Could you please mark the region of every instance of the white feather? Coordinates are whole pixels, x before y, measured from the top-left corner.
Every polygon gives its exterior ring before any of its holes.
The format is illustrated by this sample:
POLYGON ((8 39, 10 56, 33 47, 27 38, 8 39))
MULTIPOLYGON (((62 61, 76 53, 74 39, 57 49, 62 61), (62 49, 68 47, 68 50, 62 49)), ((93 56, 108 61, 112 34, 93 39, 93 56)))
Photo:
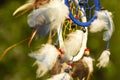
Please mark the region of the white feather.
MULTIPOLYGON (((74 57, 73 61, 77 61, 82 58, 82 57, 84 53, 85 48, 86 50, 88 36, 88 29, 89 28, 85 27, 86 31, 87 32, 83 33, 82 39, 83 38, 81 42, 82 43, 80 49, 79 47, 79 51, 77 55, 75 56, 74 57)), ((87 20, 86 16, 84 14, 85 10, 84 12, 84 8, 81 8, 82 12, 81 10, 81 16, 84 16, 81 18, 82 22, 86 22, 87 20)), ((70 60, 72 60, 73 57, 72 56, 70 60)))
POLYGON ((99 62, 96 66, 100 68, 102 67, 106 67, 108 65, 109 61, 110 51, 106 50, 104 50, 98 60, 99 62))
POLYGON ((90 73, 94 72, 93 71, 93 61, 95 60, 90 57, 83 57, 83 62, 84 60, 87 64, 89 68, 90 73))
POLYGON ((106 41, 110 40, 111 37, 113 33, 114 29, 114 25, 112 17, 112 13, 107 11, 106 10, 106 14, 108 17, 108 27, 104 30, 106 30, 103 34, 103 40, 106 41))
POLYGON ((52 77, 46 80, 73 80, 68 73, 64 72, 56 75, 55 75, 52 77))
MULTIPOLYGON (((54 0, 50 2, 46 7, 42 8, 41 8, 34 10, 33 11, 30 15, 33 15, 33 17, 29 16, 28 17, 28 24, 30 24, 30 20, 34 20, 33 21, 35 20, 34 18, 35 16, 36 20, 38 20, 39 20, 40 25, 42 20, 43 21, 45 21, 40 19, 44 19, 41 17, 47 18, 45 19, 46 21, 50 19, 52 21, 55 19, 54 23, 50 23, 55 26, 54 27, 58 26, 57 25, 62 23, 68 15, 69 11, 68 12, 68 7, 63 3, 61 3, 63 2, 58 0, 54 0)), ((31 24, 30 26, 32 27, 31 24)), ((37 22, 39 22, 37 21, 35 21, 37 22)), ((36 25, 35 23, 34 25, 36 25)))
POLYGON ((97 18, 94 22, 93 21, 90 27, 90 32, 92 32, 93 33, 102 31, 107 24, 107 23, 102 20, 101 20, 97 18))
POLYGON ((65 48, 65 55, 68 56, 66 57, 70 59, 71 56, 73 56, 77 55, 77 53, 79 50, 81 46, 83 38, 83 31, 79 30, 76 30, 76 31, 69 34, 68 35, 66 39, 64 40, 65 48))
POLYGON ((36 0, 29 0, 27 3, 21 6, 14 11, 13 16, 19 12, 28 8, 32 6, 35 1, 36 0))
POLYGON ((49 70, 47 62, 46 64, 42 62, 41 62, 38 60, 36 60, 34 64, 33 63, 33 67, 35 65, 39 66, 38 67, 36 71, 36 77, 38 78, 44 76, 44 73, 45 75, 48 71, 49 70))
POLYGON ((35 73, 37 73, 37 77, 41 77, 42 76, 49 70, 51 70, 55 63, 59 54, 60 54, 56 48, 52 45, 48 44, 44 44, 46 45, 43 45, 43 47, 37 51, 33 52, 30 54, 28 55, 31 57, 36 59, 35 65, 36 63, 38 66, 37 72, 35 73))
POLYGON ((50 1, 45 7, 36 9, 37 10, 33 10, 28 16, 28 23, 30 27, 33 27, 39 29, 37 30, 40 34, 40 35, 42 34, 43 35, 47 34, 50 30, 57 30, 61 25, 65 19, 67 16, 68 18, 68 15, 69 11, 67 6, 61 1, 57 0, 52 0, 54 1, 50 1))
POLYGON ((105 30, 103 34, 103 40, 107 41, 110 40, 111 37, 114 30, 114 26, 112 18, 112 13, 106 10, 102 10, 95 13, 97 13, 97 19, 94 21, 92 23, 90 27, 90 32, 94 33, 97 32, 104 30, 105 30))
MULTIPOLYGON (((79 51, 77 55, 75 56, 74 57, 73 61, 77 61, 82 58, 82 57, 84 53, 85 48, 86 50, 87 43, 88 31, 87 26, 86 29, 85 27, 86 31, 87 32, 83 33, 83 37, 81 38, 83 38, 81 42, 81 48, 80 46, 79 51)), ((72 56, 70 60, 72 60, 73 57, 72 56)))

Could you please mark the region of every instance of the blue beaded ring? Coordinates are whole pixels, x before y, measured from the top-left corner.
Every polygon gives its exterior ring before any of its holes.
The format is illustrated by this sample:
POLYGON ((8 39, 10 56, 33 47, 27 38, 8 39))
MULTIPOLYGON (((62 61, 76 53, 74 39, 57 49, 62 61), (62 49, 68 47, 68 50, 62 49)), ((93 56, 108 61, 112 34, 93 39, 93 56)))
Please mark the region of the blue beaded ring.
MULTIPOLYGON (((69 16, 72 21, 79 26, 87 27, 90 26, 93 21, 97 18, 96 13, 96 12, 100 10, 100 1, 98 0, 94 0, 95 10, 95 12, 92 18, 87 22, 80 22, 78 19, 74 18, 74 17, 70 10, 69 11, 69 16)), ((69 7, 70 7, 69 2, 69 0, 65 0, 65 4, 69 7)))

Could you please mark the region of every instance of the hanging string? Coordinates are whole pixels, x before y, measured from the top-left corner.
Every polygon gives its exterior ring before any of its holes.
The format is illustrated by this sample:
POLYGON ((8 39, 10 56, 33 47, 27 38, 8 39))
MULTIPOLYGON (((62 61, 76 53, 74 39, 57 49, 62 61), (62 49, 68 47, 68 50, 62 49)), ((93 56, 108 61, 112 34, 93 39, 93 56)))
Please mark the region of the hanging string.
MULTIPOLYGON (((69 73, 70 69, 70 66, 69 64, 67 69, 64 70, 66 71, 64 72, 69 73)), ((74 55, 70 61, 70 64, 72 64, 73 63, 74 55)), ((67 74, 66 73, 61 80, 65 80, 63 79, 65 78, 67 74)))
POLYGON ((110 49, 110 40, 107 41, 106 50, 108 50, 110 49))
POLYGON ((58 36, 56 42, 54 44, 56 47, 58 44, 59 40, 62 29, 62 23, 60 27, 59 26, 58 36))
POLYGON ((30 39, 30 37, 29 37, 25 39, 15 44, 14 44, 6 49, 4 51, 0 57, 0 62, 2 60, 9 50, 13 48, 22 43, 30 39))

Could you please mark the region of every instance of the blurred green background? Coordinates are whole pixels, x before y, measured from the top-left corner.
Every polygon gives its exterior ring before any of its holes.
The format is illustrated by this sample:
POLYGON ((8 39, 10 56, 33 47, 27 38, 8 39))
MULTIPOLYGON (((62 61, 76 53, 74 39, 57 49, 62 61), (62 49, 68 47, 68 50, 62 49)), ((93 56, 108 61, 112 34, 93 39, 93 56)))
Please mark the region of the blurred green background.
MULTIPOLYGON (((27 14, 17 18, 13 17, 12 14, 16 8, 17 9, 20 5, 25 4, 26 0, 0 0, 0 56, 4 50, 8 47, 30 36, 31 32, 31 30, 27 24, 27 14)), ((33 47, 29 48, 27 46, 27 41, 10 50, 4 58, 0 63, 0 80, 44 80, 44 78, 42 78, 36 79, 36 74, 35 76, 36 68, 37 67, 32 67, 32 65, 34 62, 34 60, 28 56, 28 52, 29 54, 33 49, 34 46, 35 48, 35 44, 39 44, 34 41, 33 42, 33 47)), ((113 17, 115 25, 115 31, 112 37, 110 47, 111 54, 110 58, 110 62, 108 66, 106 68, 98 69, 95 65, 94 68, 95 69, 93 75, 91 76, 91 80, 120 80, 119 72, 120 72, 120 50, 120 28, 120 16, 119 18, 120 12, 120 1, 118 0, 99 0, 101 1, 101 5, 113 13, 113 17)), ((97 59, 104 49, 105 47, 105 43, 106 42, 102 41, 102 33, 96 33, 94 34, 89 34, 88 47, 90 48, 92 57, 96 59, 97 59)), ((96 63, 96 62, 97 61, 93 62, 96 63)))

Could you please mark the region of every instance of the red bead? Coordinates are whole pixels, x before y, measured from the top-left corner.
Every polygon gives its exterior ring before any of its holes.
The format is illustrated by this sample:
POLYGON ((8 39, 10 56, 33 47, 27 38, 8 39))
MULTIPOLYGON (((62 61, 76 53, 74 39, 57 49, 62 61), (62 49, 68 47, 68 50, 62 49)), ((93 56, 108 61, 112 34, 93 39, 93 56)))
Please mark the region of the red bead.
POLYGON ((80 18, 76 15, 75 18, 78 19, 80 18))
POLYGON ((83 51, 90 51, 89 48, 87 48, 83 51))
POLYGON ((67 65, 68 65, 72 67, 72 63, 68 62, 67 61, 67 65))
POLYGON ((62 49, 58 49, 58 51, 62 54, 64 54, 64 51, 62 49))

